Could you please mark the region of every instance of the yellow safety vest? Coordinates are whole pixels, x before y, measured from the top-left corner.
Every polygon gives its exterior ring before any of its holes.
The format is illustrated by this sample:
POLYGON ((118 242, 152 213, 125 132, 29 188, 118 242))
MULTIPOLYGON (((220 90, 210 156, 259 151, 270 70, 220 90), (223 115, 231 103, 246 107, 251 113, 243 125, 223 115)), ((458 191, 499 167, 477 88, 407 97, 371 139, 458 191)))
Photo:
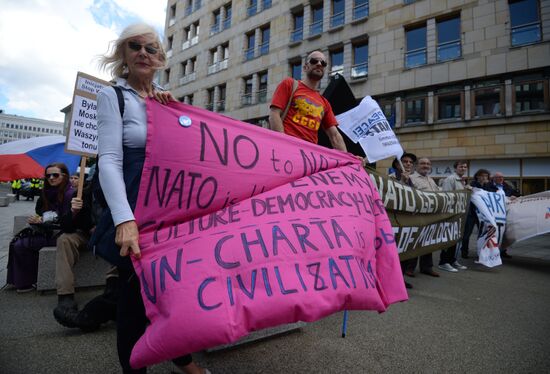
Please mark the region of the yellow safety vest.
POLYGON ((21 187, 21 180, 15 180, 13 181, 12 182, 11 187, 14 189, 20 189, 21 187))

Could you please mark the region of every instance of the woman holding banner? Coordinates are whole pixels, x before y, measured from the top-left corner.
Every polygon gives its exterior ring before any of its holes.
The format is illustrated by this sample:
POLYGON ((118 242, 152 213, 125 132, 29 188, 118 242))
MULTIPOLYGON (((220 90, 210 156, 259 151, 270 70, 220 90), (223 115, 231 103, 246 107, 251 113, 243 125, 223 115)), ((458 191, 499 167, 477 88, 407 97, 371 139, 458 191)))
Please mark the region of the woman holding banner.
MULTIPOLYGON (((151 26, 144 24, 134 24, 125 28, 117 40, 113 42, 109 53, 102 57, 100 63, 102 68, 109 71, 115 79, 114 87, 107 87, 97 95, 97 108, 99 157, 98 166, 100 183, 108 206, 96 230, 93 240, 97 250, 117 265, 119 270, 120 284, 117 320, 117 344, 119 359, 124 373, 145 373, 147 368, 133 369, 130 365, 130 357, 133 346, 144 332, 148 322, 140 292, 140 284, 129 257, 130 255, 137 259, 141 257, 138 228, 133 213, 136 203, 144 160, 147 129, 146 98, 154 98, 164 104, 173 99, 170 93, 165 91, 152 81, 156 72, 164 68, 166 61, 166 55, 157 33, 151 26)), ((193 362, 190 354, 173 360, 175 364, 185 372, 201 374, 209 371, 199 367, 193 362)))

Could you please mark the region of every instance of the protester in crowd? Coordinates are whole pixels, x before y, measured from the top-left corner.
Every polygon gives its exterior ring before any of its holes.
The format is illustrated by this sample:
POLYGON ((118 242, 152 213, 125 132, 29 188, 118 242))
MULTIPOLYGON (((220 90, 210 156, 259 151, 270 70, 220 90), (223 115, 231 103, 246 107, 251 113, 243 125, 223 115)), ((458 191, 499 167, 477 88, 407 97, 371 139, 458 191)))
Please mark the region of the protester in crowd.
POLYGON ((69 174, 66 164, 58 163, 52 163, 45 168, 45 186, 35 206, 36 215, 29 217, 28 222, 32 227, 24 229, 12 239, 9 248, 7 284, 12 285, 21 293, 31 291, 35 288, 37 279, 39 250, 47 246, 55 246, 58 233, 57 227, 58 219, 69 211, 73 190, 68 180, 69 174))
MULTIPOLYGON (((499 189, 502 189, 505 194, 512 202, 518 197, 522 195, 519 192, 512 184, 505 181, 503 173, 496 171, 492 176, 492 180, 487 184, 485 189, 491 192, 495 192, 499 189)), ((507 252, 507 248, 503 248, 501 245, 500 250, 500 254, 501 258, 512 258, 512 256, 507 252)))
MULTIPOLYGON (((432 178, 428 175, 431 171, 431 162, 426 156, 418 159, 416 170, 410 177, 414 187, 423 191, 440 191, 440 189, 432 178)), ((432 253, 420 256, 420 272, 433 277, 439 277, 440 275, 433 270, 433 262, 432 253)), ((413 277, 417 262, 416 258, 407 264, 407 268, 405 274, 413 277)))
MULTIPOLYGON (((122 258, 118 267, 120 283, 117 311, 117 343, 119 359, 124 373, 145 373, 147 368, 133 370, 129 363, 132 348, 144 332, 148 322, 140 290, 139 280, 127 255, 131 255, 138 259, 142 256, 138 242, 139 234, 133 211, 135 207, 145 155, 145 149, 147 129, 146 98, 156 97, 162 104, 174 99, 170 93, 163 92, 162 88, 153 82, 155 73, 165 67, 166 55, 158 35, 153 27, 143 24, 134 24, 125 28, 118 39, 113 43, 111 51, 101 58, 101 67, 110 71, 118 88, 107 87, 97 95, 97 106, 99 157, 99 178, 113 223, 116 228, 116 243, 112 242, 112 250, 119 251, 122 258), (124 111, 119 105, 117 89, 124 98, 124 111)), ((174 363, 186 373, 204 373, 208 371, 193 363, 190 354, 173 360, 174 363)), ((100 221, 93 236, 99 237, 105 233, 100 232, 100 221)))
POLYGON ((70 182, 72 187, 76 190, 78 187, 80 177, 78 173, 73 173, 70 177, 70 182))
POLYGON ((16 196, 16 200, 19 200, 20 198, 21 186, 22 186, 20 178, 16 180, 13 180, 11 184, 12 194, 14 194, 16 196))
POLYGON ((517 189, 510 183, 506 181, 502 172, 497 171, 492 175, 492 179, 486 188, 489 192, 490 191, 496 192, 499 188, 503 190, 506 196, 513 200, 521 195, 517 189))
MULTIPOLYGON (((405 152, 401 157, 401 164, 399 162, 396 157, 392 163, 393 173, 389 174, 389 177, 396 179, 405 184, 411 187, 414 187, 410 178, 410 176, 414 171, 414 166, 417 159, 416 155, 409 153, 405 152), (402 163, 404 170, 401 169, 401 168, 402 163)), ((416 263, 416 259, 401 261, 401 267, 404 274, 408 266, 412 266, 411 262, 416 263)), ((413 285, 405 281, 406 288, 411 289, 413 288, 413 285)))
POLYGON ((64 215, 60 218, 60 226, 62 234, 57 238, 56 265, 56 270, 55 277, 58 299, 58 303, 54 311, 54 316, 59 315, 63 315, 71 311, 77 310, 77 305, 74 299, 74 274, 73 269, 79 257, 79 252, 87 249, 88 242, 93 224, 91 214, 91 193, 88 186, 83 192, 83 198, 73 197, 71 201, 71 209, 64 215))
MULTIPOLYGON (((475 226, 479 227, 479 223, 476 211, 476 206, 471 202, 469 208, 466 218, 464 233, 462 241, 460 245, 461 256, 464 260, 469 258, 469 245, 470 237, 472 233, 475 226)), ((486 189, 488 186, 490 172, 485 169, 478 169, 474 175, 474 179, 470 183, 470 188, 477 188, 486 189)))
MULTIPOLYGON (((464 177, 467 171, 467 161, 459 160, 454 163, 454 172, 443 180, 441 187, 443 191, 450 191, 463 190, 466 188, 464 182, 464 177)), ((456 256, 457 244, 441 251, 440 256, 439 269, 450 272, 456 272, 459 270, 465 270, 468 268, 458 262, 456 256)))
POLYGON ((292 78, 286 78, 278 85, 274 93, 270 107, 269 122, 271 129, 280 132, 317 144, 318 140, 318 130, 321 126, 326 133, 333 148, 347 152, 345 143, 337 128, 338 124, 329 101, 318 92, 319 84, 325 73, 327 62, 325 55, 319 51, 314 51, 307 56, 303 69, 303 80, 297 81, 292 78))

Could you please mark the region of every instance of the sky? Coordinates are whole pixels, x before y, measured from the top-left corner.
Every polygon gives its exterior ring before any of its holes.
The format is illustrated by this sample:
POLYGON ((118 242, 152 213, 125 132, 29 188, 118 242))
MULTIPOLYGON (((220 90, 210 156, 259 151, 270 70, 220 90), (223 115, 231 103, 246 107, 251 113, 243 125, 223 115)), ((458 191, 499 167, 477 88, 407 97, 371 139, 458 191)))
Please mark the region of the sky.
POLYGON ((116 39, 125 26, 135 22, 145 22, 155 27, 162 37, 163 33, 167 0, 0 0, 0 107, 4 113, 57 121, 63 121, 64 115, 59 111, 71 103, 77 72, 80 71, 107 80, 111 78, 108 74, 99 71, 97 57, 107 52, 110 42, 116 39))

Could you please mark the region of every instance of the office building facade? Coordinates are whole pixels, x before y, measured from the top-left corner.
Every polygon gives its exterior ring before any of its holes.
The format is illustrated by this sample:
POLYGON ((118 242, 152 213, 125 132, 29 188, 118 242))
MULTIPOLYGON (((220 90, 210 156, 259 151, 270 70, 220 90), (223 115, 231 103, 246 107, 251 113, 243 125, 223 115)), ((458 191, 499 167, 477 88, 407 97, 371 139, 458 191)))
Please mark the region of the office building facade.
MULTIPOLYGON (((168 0, 165 35, 169 59, 168 67, 161 73, 161 82, 180 100, 265 127, 271 97, 278 83, 288 75, 300 79, 305 57, 313 50, 323 50, 328 60, 327 74, 321 83, 321 90, 327 86, 330 74, 341 73, 358 99, 370 94, 376 99, 392 123, 405 150, 433 159, 435 177, 448 176, 456 159, 469 160, 470 176, 480 167, 504 172, 525 194, 550 189, 550 0, 262 0, 182 0, 168 0)), ((377 163, 379 169, 388 168, 391 159, 377 163)))
POLYGON ((62 122, 58 122, 32 118, 22 116, 0 113, 0 144, 2 144, 17 140, 26 139, 40 136, 63 135, 64 128, 62 122))

